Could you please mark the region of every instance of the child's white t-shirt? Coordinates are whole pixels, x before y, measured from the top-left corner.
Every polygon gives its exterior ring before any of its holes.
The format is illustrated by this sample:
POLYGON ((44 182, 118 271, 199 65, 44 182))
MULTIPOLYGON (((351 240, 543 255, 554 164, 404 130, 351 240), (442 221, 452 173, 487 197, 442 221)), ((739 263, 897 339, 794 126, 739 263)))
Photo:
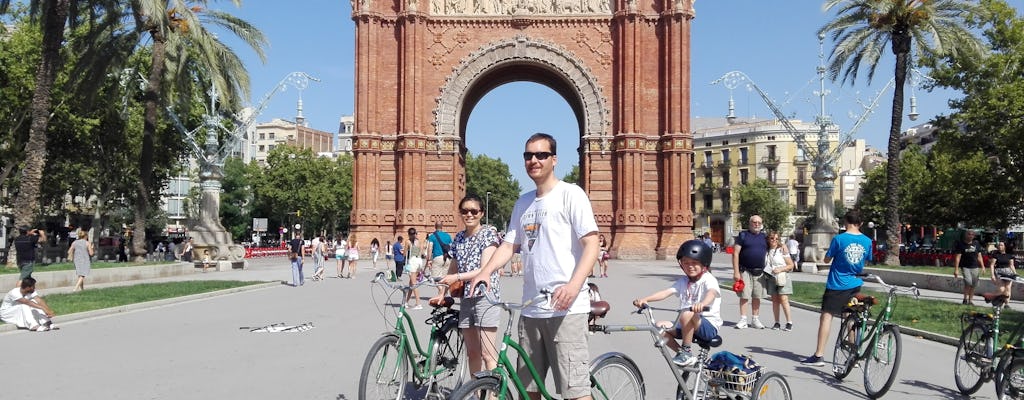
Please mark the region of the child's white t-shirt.
POLYGON ((680 308, 687 309, 700 302, 709 291, 715 291, 714 299, 710 306, 710 310, 702 313, 702 316, 717 328, 721 327, 723 323, 720 314, 720 308, 721 298, 718 281, 710 272, 704 272, 697 281, 691 283, 689 278, 685 274, 673 284, 671 288, 681 301, 680 308))

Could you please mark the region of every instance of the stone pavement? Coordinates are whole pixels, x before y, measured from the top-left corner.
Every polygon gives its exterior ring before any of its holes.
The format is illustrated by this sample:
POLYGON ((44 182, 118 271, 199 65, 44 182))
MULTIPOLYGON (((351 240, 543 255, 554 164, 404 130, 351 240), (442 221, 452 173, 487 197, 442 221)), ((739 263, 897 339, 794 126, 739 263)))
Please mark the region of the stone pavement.
MULTIPOLYGON (((368 349, 394 318, 393 308, 381 305, 396 302, 385 290, 367 283, 373 274, 368 261, 360 261, 360 276, 352 280, 331 278, 296 288, 280 284, 266 285, 262 288, 159 305, 153 308, 69 321, 57 319, 63 329, 46 333, 15 331, 0 333, 0 350, 8 361, 0 364, 6 372, 0 398, 39 397, 49 399, 192 399, 277 398, 354 399, 362 362, 368 349), (257 327, 280 322, 288 324, 314 323, 315 329, 298 333, 252 333, 239 327, 257 327)), ((793 311, 795 326, 792 332, 731 328, 738 314, 736 296, 725 291, 722 306, 724 320, 722 350, 749 354, 765 367, 786 375, 796 399, 825 396, 836 399, 865 398, 859 369, 840 384, 832 378, 830 367, 804 367, 797 362, 813 350, 818 313, 799 309, 793 311)), ((904 334, 904 352, 897 380, 887 399, 957 398, 952 375, 954 347, 904 334)), ((594 280, 613 307, 604 323, 643 323, 629 304, 633 298, 665 288, 681 273, 672 261, 611 261, 610 278, 594 280)), ((650 400, 674 398, 674 382, 646 332, 592 335, 591 357, 611 350, 626 353, 637 362, 644 376, 650 400)), ((200 273, 160 280, 217 279, 281 281, 290 277, 287 259, 255 259, 247 270, 200 273)), ((517 301, 521 290, 520 278, 502 278, 504 297, 517 301)), ((721 279, 731 275, 727 254, 716 254, 713 273, 721 279)), ((995 392, 989 383, 974 398, 993 398, 995 392)), ((956 293, 929 292, 922 295, 959 300, 956 293)), ((429 310, 412 310, 412 315, 421 326, 429 310)), ((767 300, 761 312, 763 322, 773 322, 767 300)), ((794 280, 821 280, 825 277, 797 273, 794 280)), ((428 287, 419 294, 425 298, 434 293, 428 287)), ((825 358, 831 359, 831 340, 825 358)), ((327 262, 329 276, 334 264, 327 262)))

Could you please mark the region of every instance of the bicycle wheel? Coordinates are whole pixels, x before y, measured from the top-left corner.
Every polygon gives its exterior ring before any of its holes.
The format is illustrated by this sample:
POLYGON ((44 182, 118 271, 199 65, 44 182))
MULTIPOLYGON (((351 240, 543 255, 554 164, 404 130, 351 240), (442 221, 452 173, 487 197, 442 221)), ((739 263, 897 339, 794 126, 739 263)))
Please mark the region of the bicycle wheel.
POLYGON ((459 385, 468 380, 468 360, 460 329, 452 328, 435 344, 438 348, 435 357, 436 369, 445 369, 434 376, 434 384, 430 391, 440 399, 446 399, 459 385))
MULTIPOLYGON (((482 378, 474 379, 458 387, 449 398, 451 400, 488 400, 497 398, 500 394, 500 388, 501 382, 497 377, 491 376, 482 378)), ((506 399, 513 399, 512 394, 506 391, 504 397, 506 399)))
POLYGON ((372 346, 363 364, 358 391, 360 400, 368 400, 401 399, 411 381, 411 367, 408 357, 401 349, 399 338, 393 335, 386 335, 377 340, 372 346))
POLYGON ((707 395, 708 385, 708 381, 698 379, 703 373, 687 371, 682 373, 682 380, 687 383, 685 387, 677 387, 676 400, 704 400, 707 395), (702 385, 702 389, 694 394, 694 389, 698 382, 702 385))
POLYGON ((859 324, 859 319, 857 315, 853 313, 849 313, 841 319, 839 334, 836 339, 833 356, 833 373, 836 379, 842 380, 850 373, 856 360, 858 348, 856 344, 856 335, 859 324))
POLYGON ((987 354, 987 346, 992 339, 987 334, 987 327, 976 323, 970 325, 965 329, 960 337, 955 357, 954 372, 956 386, 963 395, 971 395, 980 389, 986 379, 984 371, 988 369, 991 363, 991 359, 987 354))
POLYGON ((622 356, 614 355, 600 360, 590 368, 592 398, 596 400, 619 400, 644 399, 645 391, 640 373, 632 362, 622 356))
POLYGON ((774 400, 779 399, 788 400, 792 400, 792 393, 789 385, 784 376, 777 372, 771 371, 763 374, 754 385, 751 400, 774 400))
POLYGON ((997 394, 1000 399, 1024 399, 1024 359, 1014 359, 1009 365, 1007 369, 1002 372, 1002 377, 997 384, 997 394))
POLYGON ((901 338, 898 325, 885 325, 877 335, 874 349, 868 349, 864 364, 864 382, 866 394, 871 398, 878 398, 884 395, 891 387, 894 381, 899 367, 901 355, 901 338))

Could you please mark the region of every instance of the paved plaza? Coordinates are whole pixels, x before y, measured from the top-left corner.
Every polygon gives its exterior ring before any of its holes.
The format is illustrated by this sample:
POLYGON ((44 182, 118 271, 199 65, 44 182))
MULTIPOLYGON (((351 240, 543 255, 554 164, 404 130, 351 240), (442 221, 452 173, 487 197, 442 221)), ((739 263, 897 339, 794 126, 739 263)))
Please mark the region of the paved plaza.
MULTIPOLYGON (((0 353, 4 354, 4 378, 0 398, 87 399, 355 399, 360 368, 368 348, 387 327, 394 314, 391 307, 380 307, 388 300, 386 291, 368 284, 373 272, 365 260, 356 280, 329 278, 323 282, 307 281, 304 287, 272 285, 257 289, 65 322, 56 332, 35 333, 22 330, 0 333, 0 353), (239 327, 263 326, 274 323, 300 324, 312 322, 315 329, 294 333, 252 333, 239 327)), ((790 332, 731 328, 738 315, 736 295, 726 291, 723 297, 723 350, 749 354, 766 368, 783 373, 792 385, 795 398, 864 399, 861 370, 856 370, 841 384, 832 379, 830 367, 804 367, 797 362, 813 350, 818 313, 794 308, 795 328, 790 332)), ((895 384, 885 398, 895 399, 957 398, 952 369, 955 347, 904 335, 902 364, 895 384)), ((604 298, 613 305, 605 323, 643 323, 628 304, 634 298, 668 286, 680 273, 673 261, 610 261, 610 278, 595 280, 604 298)), ((673 399, 674 382, 646 332, 592 335, 591 357, 613 350, 633 356, 644 375, 649 399, 673 399)), ((254 259, 248 269, 197 274, 172 279, 222 279, 273 281, 287 280, 291 273, 285 258, 254 259)), ((518 302, 522 278, 502 278, 503 296, 518 302)), ((731 276, 727 255, 716 254, 713 273, 721 279, 731 276)), ((974 399, 994 398, 994 388, 988 383, 974 399)), ((772 322, 770 303, 765 301, 761 316, 766 325, 772 322)), ((419 324, 430 314, 426 309, 410 311, 419 324)), ((823 280, 823 276, 796 274, 796 279, 823 280)), ((420 292, 425 299, 435 292, 431 287, 420 292)), ((328 275, 333 275, 334 262, 327 262, 328 275)), ((830 341, 825 360, 832 357, 830 341)), ((662 305, 675 306, 670 299, 662 305)))

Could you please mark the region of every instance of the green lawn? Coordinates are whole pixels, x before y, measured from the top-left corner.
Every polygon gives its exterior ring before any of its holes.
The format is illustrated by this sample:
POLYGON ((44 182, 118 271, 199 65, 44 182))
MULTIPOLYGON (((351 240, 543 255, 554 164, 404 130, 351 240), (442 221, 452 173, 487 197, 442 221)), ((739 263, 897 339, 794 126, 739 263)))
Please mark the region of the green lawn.
MULTIPOLYGON (((893 314, 892 321, 899 325, 955 338, 959 338, 962 329, 960 316, 971 310, 991 314, 992 308, 984 305, 972 306, 965 306, 954 302, 922 298, 916 299, 907 295, 897 295, 893 314)), ((816 308, 820 306, 825 284, 814 282, 794 282, 794 293, 789 297, 793 301, 811 305, 816 308)), ((1000 324, 1004 340, 1012 336, 1004 334, 1024 327, 1024 313, 1008 308, 1004 308, 1000 324)), ((886 293, 873 290, 865 289, 862 293, 874 296, 882 303, 886 298, 886 293)), ((873 317, 882 310, 881 303, 872 310, 873 317)), ((731 290, 732 281, 723 281, 727 290, 731 290)))
POLYGON ((900 266, 878 265, 866 266, 869 268, 888 269, 912 272, 928 273, 932 273, 946 275, 952 275, 954 269, 950 267, 922 266, 900 266))
POLYGON ((189 281, 141 284, 129 286, 113 287, 97 289, 87 289, 83 291, 70 293, 46 295, 45 300, 58 316, 151 301, 171 298, 265 283, 254 281, 213 281, 189 281))
MULTIPOLYGON (((169 264, 173 262, 163 261, 157 261, 141 263, 109 262, 104 262, 100 261, 91 263, 91 269, 130 267, 169 264)), ((44 265, 38 264, 34 265, 34 273, 45 272, 74 270, 74 264, 70 262, 56 263, 44 265)), ((0 268, 0 274, 16 274, 20 271, 16 268, 0 268)))

